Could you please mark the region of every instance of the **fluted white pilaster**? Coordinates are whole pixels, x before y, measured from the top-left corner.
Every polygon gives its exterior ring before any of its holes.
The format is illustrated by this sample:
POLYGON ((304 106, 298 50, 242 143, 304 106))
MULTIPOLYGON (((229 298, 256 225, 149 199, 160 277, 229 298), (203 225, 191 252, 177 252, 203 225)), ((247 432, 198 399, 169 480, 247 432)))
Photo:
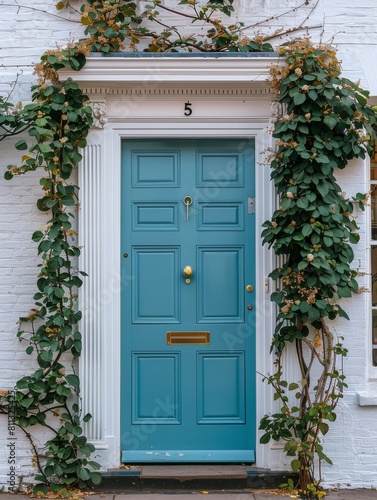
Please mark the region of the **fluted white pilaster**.
MULTIPOLYGON (((84 152, 84 156, 79 169, 79 197, 80 201, 79 220, 79 243, 81 247, 80 270, 85 271, 88 275, 84 280, 84 284, 80 292, 80 308, 83 314, 80 326, 83 339, 83 349, 80 364, 81 391, 83 411, 92 414, 93 418, 86 424, 85 432, 90 441, 99 442, 104 441, 104 407, 102 403, 104 394, 103 353, 103 340, 101 329, 102 318, 101 299, 102 282, 101 277, 101 240, 102 236, 101 213, 102 153, 102 147, 100 143, 94 143, 88 145, 84 152)), ((102 134, 96 131, 94 135, 97 140, 102 134)))

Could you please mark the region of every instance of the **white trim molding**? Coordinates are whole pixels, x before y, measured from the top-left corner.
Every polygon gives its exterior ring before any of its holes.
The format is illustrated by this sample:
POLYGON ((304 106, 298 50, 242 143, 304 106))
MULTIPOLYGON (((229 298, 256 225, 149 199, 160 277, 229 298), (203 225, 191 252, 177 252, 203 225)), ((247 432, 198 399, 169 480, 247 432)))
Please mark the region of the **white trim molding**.
MULTIPOLYGON (((117 55, 113 57, 109 56, 97 57, 101 54, 93 54, 88 60, 84 69, 76 74, 75 81, 90 83, 104 83, 106 87, 109 82, 143 82, 152 79, 162 83, 167 82, 186 83, 198 82, 206 84, 210 83, 257 83, 261 86, 265 86, 269 78, 271 65, 281 62, 275 53, 261 55, 257 54, 228 54, 224 58, 224 54, 213 57, 196 54, 197 58, 191 54, 188 58, 174 53, 172 58, 164 54, 126 54, 122 56, 117 55)), ((60 74, 69 74, 74 72, 63 70, 60 74)))
MULTIPOLYGON (((254 139, 256 150, 256 284, 256 350, 257 372, 266 374, 272 371, 273 363, 270 348, 275 316, 274 308, 270 301, 271 281, 267 276, 274 267, 274 254, 261 245, 261 224, 270 217, 274 206, 275 196, 268 166, 263 164, 263 152, 272 145, 271 126, 271 103, 276 100, 268 82, 270 65, 279 62, 276 57, 231 57, 208 59, 204 57, 142 58, 113 57, 89 59, 84 69, 78 73, 62 72, 66 77, 71 76, 88 94, 92 103, 100 102, 100 128, 91 129, 88 140, 89 146, 85 151, 79 177, 82 204, 79 215, 80 241, 83 246, 81 268, 89 274, 81 293, 80 300, 83 317, 81 324, 84 346, 83 356, 80 362, 84 410, 93 414, 93 422, 86 429, 89 438, 96 446, 96 458, 105 469, 120 467, 120 353, 121 319, 120 299, 121 291, 128 277, 121 276, 120 213, 121 141, 130 138, 227 138, 254 139), (184 116, 184 105, 188 99, 192 104, 192 115, 184 116)), ((264 468, 288 469, 282 450, 259 444, 259 433, 257 429, 256 466, 264 468)), ((257 423, 264 414, 273 410, 272 395, 269 387, 257 375, 257 423)), ((282 111, 274 106, 274 114, 282 111)))

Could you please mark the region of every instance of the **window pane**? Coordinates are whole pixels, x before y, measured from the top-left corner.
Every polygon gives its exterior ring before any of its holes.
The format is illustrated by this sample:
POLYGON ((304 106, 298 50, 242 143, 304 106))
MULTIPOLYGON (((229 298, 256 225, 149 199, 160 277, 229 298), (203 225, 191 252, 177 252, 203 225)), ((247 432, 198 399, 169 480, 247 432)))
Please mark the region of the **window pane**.
MULTIPOLYGON (((373 162, 372 164, 371 162, 370 176, 371 180, 377 180, 377 162, 373 162)), ((376 155, 377 157, 377 152, 376 155)))
MULTIPOLYGON (((371 233, 372 240, 377 240, 377 185, 372 185, 371 188, 371 233)), ((377 169, 371 169, 372 173, 377 169)), ((376 173, 377 175, 377 170, 376 173)))
POLYGON ((373 310, 372 313, 372 330, 373 354, 373 365, 377 367, 377 310, 373 310))
POLYGON ((377 246, 373 246, 371 250, 372 264, 371 262, 372 274, 372 306, 377 306, 377 246))
MULTIPOLYGON (((370 179, 374 183, 370 185, 371 191, 371 239, 377 241, 377 166, 377 143, 375 143, 375 156, 372 158, 370 167, 370 179)), ((377 246, 372 246, 371 251, 372 286, 372 306, 377 308, 377 246)), ((377 367, 377 309, 372 309, 372 356, 373 366, 377 367)))

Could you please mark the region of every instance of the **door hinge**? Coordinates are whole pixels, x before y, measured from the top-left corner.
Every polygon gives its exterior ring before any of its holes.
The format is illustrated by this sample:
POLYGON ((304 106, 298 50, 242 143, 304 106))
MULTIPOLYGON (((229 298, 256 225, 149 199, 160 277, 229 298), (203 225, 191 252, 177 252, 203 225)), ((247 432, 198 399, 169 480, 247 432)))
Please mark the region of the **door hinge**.
POLYGON ((269 291, 269 280, 267 276, 265 279, 265 293, 268 293, 269 291))
POLYGON ((254 214, 255 212, 255 198, 250 198, 249 196, 248 201, 248 214, 254 214))

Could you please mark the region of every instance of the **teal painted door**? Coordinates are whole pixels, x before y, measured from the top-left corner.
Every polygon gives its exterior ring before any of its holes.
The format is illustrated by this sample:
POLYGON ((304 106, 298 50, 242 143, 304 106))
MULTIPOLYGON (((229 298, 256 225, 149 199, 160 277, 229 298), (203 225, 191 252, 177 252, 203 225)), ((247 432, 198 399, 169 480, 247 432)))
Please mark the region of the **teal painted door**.
POLYGON ((255 405, 255 344, 254 311, 255 293, 246 290, 247 285, 254 285, 254 218, 251 199, 254 195, 254 146, 250 140, 144 140, 124 141, 122 147, 122 342, 121 445, 123 462, 253 462, 256 431, 255 405))

